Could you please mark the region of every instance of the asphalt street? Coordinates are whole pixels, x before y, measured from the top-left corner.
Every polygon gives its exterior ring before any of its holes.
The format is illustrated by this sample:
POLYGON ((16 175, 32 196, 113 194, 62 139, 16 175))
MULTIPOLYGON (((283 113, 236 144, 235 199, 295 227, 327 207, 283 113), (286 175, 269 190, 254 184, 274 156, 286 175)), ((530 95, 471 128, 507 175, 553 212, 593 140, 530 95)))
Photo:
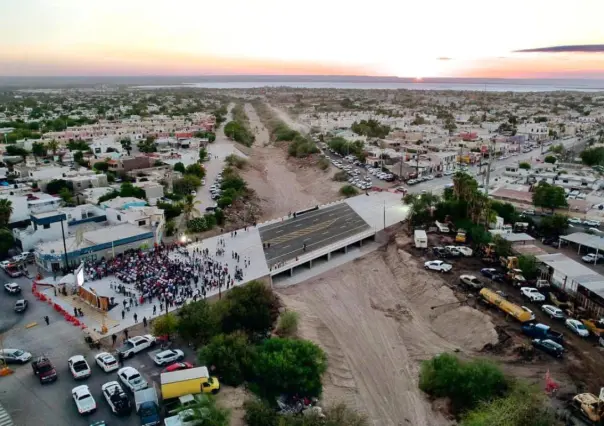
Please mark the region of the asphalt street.
MULTIPOLYGON (((0 282, 18 282, 23 287, 23 296, 30 301, 29 309, 24 315, 18 316, 13 312, 12 307, 18 296, 11 296, 3 292, 0 296, 0 305, 3 310, 2 325, 12 327, 3 334, 3 348, 18 348, 30 352, 34 357, 44 355, 52 361, 58 373, 58 380, 53 383, 42 385, 32 371, 30 363, 23 365, 10 364, 14 374, 0 378, 0 402, 12 417, 16 426, 43 426, 88 425, 96 421, 105 420, 108 424, 129 426, 140 425, 138 417, 134 412, 128 417, 118 417, 112 414, 108 405, 101 394, 101 385, 109 381, 117 380, 117 372, 105 373, 94 363, 94 355, 103 350, 91 350, 85 342, 83 332, 66 321, 47 304, 36 300, 31 293, 31 280, 22 278, 10 279, 0 270, 0 282), (77 411, 71 396, 71 389, 82 384, 88 385, 97 403, 97 412, 89 416, 81 416, 77 411), (87 379, 78 382, 72 378, 67 366, 68 357, 79 354, 86 358, 92 370, 92 375, 87 379), (43 318, 46 314, 50 317, 50 325, 46 325, 43 318), (24 325, 37 322, 33 327, 26 329, 24 325)), ((125 365, 135 367, 149 383, 159 381, 160 367, 155 366, 151 358, 154 352, 152 350, 138 354, 133 358, 126 361, 125 365)), ((195 355, 187 348, 178 348, 185 352, 187 361, 195 362, 195 355)), ((129 394, 133 403, 133 395, 129 394)))
POLYGON ((260 234, 263 244, 268 246, 264 248, 265 255, 269 268, 277 263, 289 260, 304 253, 303 247, 306 243, 306 252, 316 250, 338 241, 342 240, 369 229, 369 225, 351 208, 347 204, 343 203, 315 211, 309 212, 294 218, 260 228, 260 234))

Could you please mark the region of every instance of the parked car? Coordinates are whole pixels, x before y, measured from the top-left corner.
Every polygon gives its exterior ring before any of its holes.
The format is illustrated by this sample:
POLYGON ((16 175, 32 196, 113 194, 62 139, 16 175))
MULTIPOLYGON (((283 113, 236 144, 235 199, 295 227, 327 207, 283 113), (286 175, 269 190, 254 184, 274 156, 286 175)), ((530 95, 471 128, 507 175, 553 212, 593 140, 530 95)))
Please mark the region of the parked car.
POLYGON ((520 291, 523 296, 534 302, 541 302, 545 301, 545 296, 539 292, 536 288, 528 287, 521 287, 520 291))
POLYGON ((536 213, 534 209, 527 209, 522 212, 522 215, 528 215, 532 216, 536 215, 536 213))
POLYGON ((135 368, 131 367, 124 367, 118 370, 118 376, 120 380, 130 391, 134 392, 148 387, 148 383, 140 374, 135 368))
POLYGON ((593 264, 596 263, 600 262, 604 260, 604 256, 600 254, 590 253, 581 258, 584 262, 593 264))
POLYGON ((476 290, 479 290, 484 287, 484 284, 474 276, 472 275, 461 275, 460 278, 460 282, 461 284, 476 290))
POLYGON ((563 356, 564 350, 563 346, 551 340, 547 339, 535 339, 531 342, 533 346, 555 357, 560 358, 563 356))
POLYGON ((18 313, 21 313, 26 311, 28 307, 28 303, 27 300, 23 299, 22 299, 15 301, 14 311, 18 313))
POLYGON ((24 351, 20 349, 14 349, 6 348, 0 350, 0 360, 2 360, 6 363, 18 363, 22 364, 26 363, 31 360, 32 354, 28 352, 24 351))
POLYGON ((126 415, 130 414, 132 410, 132 406, 129 398, 123 390, 119 383, 116 381, 111 381, 102 385, 101 389, 104 397, 114 414, 119 415, 126 415))
POLYGON ((424 263, 425 269, 441 272, 441 273, 448 272, 452 270, 452 265, 444 262, 440 260, 434 260, 432 261, 428 261, 424 263))
POLYGON ((585 220, 584 219, 583 224, 590 227, 600 227, 600 225, 601 225, 599 221, 591 220, 585 220))
POLYGON ((153 358, 156 365, 161 366, 181 360, 185 357, 183 351, 176 349, 167 349, 169 350, 162 351, 156 354, 153 358))
POLYGON ((77 408, 79 413, 83 415, 92 413, 97 410, 96 402, 93 397, 87 385, 82 385, 72 389, 72 396, 77 408))
POLYGON ((6 283, 4 286, 5 291, 9 293, 10 294, 17 294, 21 293, 21 288, 18 284, 13 282, 14 283, 6 283))
POLYGON ((43 356, 41 356, 32 362, 32 368, 34 373, 39 379, 41 384, 52 382, 56 381, 58 376, 55 369, 53 365, 49 359, 43 356))
POLYGON ((145 349, 152 347, 156 344, 156 340, 154 336, 150 335, 144 335, 140 336, 136 336, 129 338, 123 346, 117 349, 118 352, 121 353, 124 358, 129 358, 142 351, 145 349))
POLYGON ((115 357, 111 354, 106 352, 101 352, 95 356, 95 360, 98 366, 103 369, 103 371, 107 373, 115 370, 119 369, 119 364, 115 357))
POLYGON ((503 275, 501 272, 494 268, 484 268, 480 270, 480 271, 482 275, 492 280, 500 282, 503 281, 503 275))
POLYGON ((193 368, 194 366, 192 363, 188 362, 177 362, 167 366, 167 367, 162 370, 162 372, 170 372, 184 370, 193 368))
POLYGON ((564 319, 565 317, 564 313, 562 310, 555 306, 546 304, 541 306, 542 311, 551 318, 554 319, 564 319))
POLYGON ((576 224, 580 225, 584 223, 583 222, 580 218, 571 217, 568 219, 568 223, 572 224, 576 224))
POLYGON ((588 337, 589 335, 589 331, 581 321, 574 319, 567 319, 565 322, 566 326, 574 333, 581 337, 588 337))
POLYGON ((90 377, 91 373, 91 370, 85 358, 81 355, 76 355, 68 358, 68 367, 74 379, 82 379, 90 377))
POLYGON ((466 257, 470 257, 473 255, 473 251, 470 247, 462 246, 447 246, 447 248, 452 247, 453 247, 464 256, 466 257))

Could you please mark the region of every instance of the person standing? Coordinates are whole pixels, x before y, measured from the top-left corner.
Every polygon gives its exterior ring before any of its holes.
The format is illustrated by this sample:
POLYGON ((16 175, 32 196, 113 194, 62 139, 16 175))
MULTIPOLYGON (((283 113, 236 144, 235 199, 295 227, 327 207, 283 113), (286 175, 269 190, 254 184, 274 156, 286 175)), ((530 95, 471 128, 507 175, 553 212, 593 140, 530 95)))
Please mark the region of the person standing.
POLYGON ((116 343, 117 339, 117 335, 116 334, 112 334, 111 339, 112 337, 112 347, 114 347, 116 343))
POLYGON ((138 322, 137 319, 138 318, 136 313, 134 313, 133 317, 136 324, 138 322))
POLYGON ((143 325, 146 329, 147 327, 147 321, 146 317, 143 317, 143 325))
POLYGON ((44 320, 46 323, 48 327, 49 324, 49 318, 48 316, 44 316, 44 320))
POLYGON ((153 316, 155 316, 157 311, 157 309, 156 305, 153 305, 153 316))

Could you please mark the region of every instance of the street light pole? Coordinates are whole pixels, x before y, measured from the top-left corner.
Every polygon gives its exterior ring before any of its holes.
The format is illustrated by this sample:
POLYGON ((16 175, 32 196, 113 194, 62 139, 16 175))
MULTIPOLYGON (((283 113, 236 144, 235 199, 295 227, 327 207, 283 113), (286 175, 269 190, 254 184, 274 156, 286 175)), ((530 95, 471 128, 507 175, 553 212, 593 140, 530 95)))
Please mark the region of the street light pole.
POLYGON ((66 244, 65 235, 64 230, 63 219, 61 216, 61 225, 62 237, 64 249, 64 253, 65 267, 67 271, 69 267, 68 262, 68 258, 66 244))

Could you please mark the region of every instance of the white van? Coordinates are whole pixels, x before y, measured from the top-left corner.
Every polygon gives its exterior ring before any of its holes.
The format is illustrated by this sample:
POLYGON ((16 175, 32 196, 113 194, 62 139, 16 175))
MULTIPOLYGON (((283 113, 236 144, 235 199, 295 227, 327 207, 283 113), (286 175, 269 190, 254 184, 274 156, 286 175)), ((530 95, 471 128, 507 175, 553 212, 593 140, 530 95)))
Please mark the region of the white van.
POLYGON ((425 230, 415 230, 414 233, 414 237, 415 247, 418 248, 427 248, 428 246, 428 239, 425 230))
POLYGON ((444 233, 449 233, 450 231, 447 225, 437 221, 435 221, 435 224, 439 232, 444 233))

